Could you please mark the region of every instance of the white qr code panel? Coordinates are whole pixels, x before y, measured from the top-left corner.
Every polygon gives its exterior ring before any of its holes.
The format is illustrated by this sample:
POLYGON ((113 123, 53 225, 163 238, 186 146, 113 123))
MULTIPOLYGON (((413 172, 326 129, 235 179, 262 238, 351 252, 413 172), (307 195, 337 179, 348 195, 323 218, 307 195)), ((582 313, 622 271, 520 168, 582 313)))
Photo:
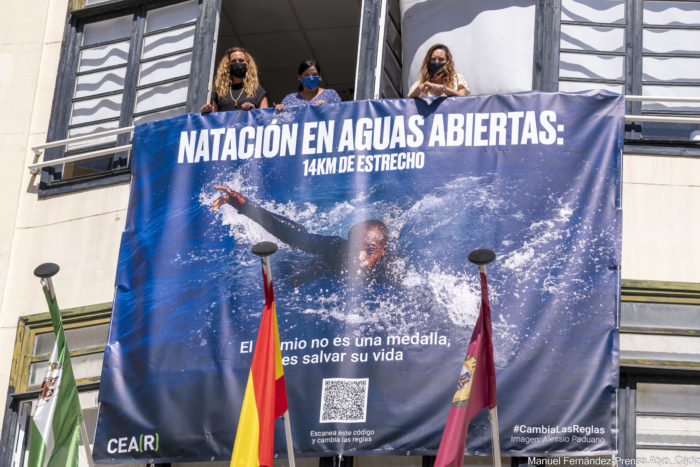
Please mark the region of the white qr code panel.
POLYGON ((369 378, 349 379, 351 378, 331 378, 322 380, 322 388, 320 414, 320 423, 341 422, 366 422, 367 399, 369 382, 369 378))

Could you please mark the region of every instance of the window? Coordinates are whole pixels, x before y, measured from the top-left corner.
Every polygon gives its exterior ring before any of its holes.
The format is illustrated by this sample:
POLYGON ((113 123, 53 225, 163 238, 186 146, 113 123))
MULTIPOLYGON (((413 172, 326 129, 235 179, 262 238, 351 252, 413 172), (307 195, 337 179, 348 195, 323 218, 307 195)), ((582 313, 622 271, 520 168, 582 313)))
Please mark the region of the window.
POLYGON ((622 286, 622 301, 620 327, 621 384, 618 396, 620 436, 619 449, 620 457, 632 460, 639 464, 658 464, 681 465, 697 463, 700 456, 700 285, 688 283, 663 283, 625 280, 622 286))
MULTIPOLYGON (((21 318, 18 327, 10 384, 8 410, 2 435, 3 445, 12 447, 6 453, 7 459, 0 459, 0 464, 21 467, 27 464, 29 445, 29 430, 38 394, 55 340, 49 312, 21 318)), ((112 303, 63 311, 63 322, 72 365, 79 391, 80 400, 90 441, 94 435, 97 416, 97 398, 103 355, 107 338, 112 303)), ((81 465, 87 465, 82 448, 80 452, 81 465)))
MULTIPOLYGON (((579 91, 591 89, 605 89, 629 95, 693 98, 700 98, 700 3, 696 0, 563 0, 552 2, 538 0, 539 14, 555 24, 539 23, 538 50, 542 52, 537 68, 545 76, 535 80, 537 88, 552 91, 579 91)), ((699 123, 655 122, 638 122, 628 125, 626 137, 629 143, 657 144, 676 141, 700 150, 698 143, 691 142, 700 128, 699 123)), ((637 115, 700 117, 700 112, 696 102, 635 102, 627 101, 626 113, 637 115)))
MULTIPOLYGON (((631 93, 649 96, 700 97, 700 3, 693 1, 677 1, 637 0, 632 10, 635 18, 635 26, 631 33, 637 46, 632 49, 632 73, 631 93)), ((647 140, 669 139, 674 140, 686 140, 694 138, 695 132, 700 128, 700 124, 669 124, 649 122, 643 122, 632 128, 632 137, 647 140)), ((686 116, 700 116, 697 103, 687 102, 674 103, 664 102, 637 102, 630 105, 632 113, 639 114, 686 116)))
POLYGON ((355 69, 358 52, 358 37, 362 2, 357 0, 329 1, 257 1, 223 0, 220 6, 220 17, 217 40, 216 66, 227 49, 236 46, 243 47, 255 58, 261 86, 266 90, 269 104, 280 103, 286 95, 297 90, 297 77, 298 65, 302 60, 313 59, 321 64, 322 87, 335 89, 343 100, 353 99, 355 69))
MULTIPOLYGON (((211 0, 116 2, 90 0, 84 8, 73 11, 66 32, 55 92, 48 141, 79 137, 185 113, 198 102, 204 100, 209 70, 207 64, 211 62, 212 33, 197 33, 215 20, 208 16, 206 25, 199 19, 211 0), (202 79, 197 75, 202 69, 206 75, 202 79)), ((43 171, 39 194, 56 193, 84 187, 94 186, 128 179, 129 152, 125 150, 95 158, 53 166, 43 171)), ((128 145, 130 136, 126 133, 70 143, 65 147, 46 151, 45 160, 53 159, 128 145)))
POLYGON ((641 464, 696 465, 700 457, 700 382, 697 376, 691 373, 665 372, 658 373, 644 372, 623 373, 624 382, 618 398, 619 404, 620 428, 619 457, 641 464))
POLYGON ((623 1, 606 0, 594 2, 579 0, 562 0, 559 51, 559 91, 578 91, 596 88, 605 89, 624 94, 625 86, 625 32, 626 24, 625 5, 623 1))
POLYGON ((654 463, 654 460, 659 460, 663 463, 679 465, 696 463, 700 456, 700 385, 686 384, 673 384, 645 383, 639 382, 637 386, 636 397, 636 455, 637 463, 654 463))

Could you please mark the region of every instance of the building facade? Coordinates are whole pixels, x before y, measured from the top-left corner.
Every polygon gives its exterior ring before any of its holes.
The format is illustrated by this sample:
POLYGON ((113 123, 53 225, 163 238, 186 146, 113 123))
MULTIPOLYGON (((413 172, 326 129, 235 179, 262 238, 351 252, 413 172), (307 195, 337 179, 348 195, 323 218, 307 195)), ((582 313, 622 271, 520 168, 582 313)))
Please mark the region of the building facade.
MULTIPOLYGON (((0 403, 3 415, 0 465, 21 466, 26 460, 29 421, 53 342, 50 321, 34 268, 47 260, 62 266, 54 286, 62 309, 88 426, 94 428, 101 361, 108 330, 119 245, 129 197, 129 132, 118 129, 199 109, 209 98, 214 66, 226 48, 241 44, 254 54, 271 101, 277 102, 296 85, 296 64, 309 56, 323 64, 326 85, 337 90, 343 99, 397 98, 406 94, 427 48, 436 41, 449 45, 474 94, 528 91, 576 91, 601 88, 632 96, 627 100, 622 192, 623 212, 620 323, 619 456, 651 464, 650 458, 669 459, 669 465, 700 464, 700 240, 700 65, 700 0, 508 0, 467 2, 455 0, 276 0, 253 2, 234 0, 31 0, 6 3, 0 42, 0 56, 4 77, 0 98, 6 110, 1 126, 3 159, 0 236, 0 388, 8 388, 0 403), (55 147, 32 148, 68 139, 55 147)), ((355 465, 430 465, 431 458, 354 458, 355 465)), ((301 460, 299 465, 333 465, 333 458, 301 460)), ((489 463, 488 459, 470 458, 469 463, 489 463)))

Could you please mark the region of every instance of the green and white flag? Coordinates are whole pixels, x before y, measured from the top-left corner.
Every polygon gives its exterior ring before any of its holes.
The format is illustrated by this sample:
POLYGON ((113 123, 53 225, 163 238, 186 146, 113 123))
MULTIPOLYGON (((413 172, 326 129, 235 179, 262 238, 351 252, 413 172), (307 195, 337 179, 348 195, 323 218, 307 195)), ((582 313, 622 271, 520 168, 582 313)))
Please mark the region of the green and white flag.
POLYGON ((44 289, 50 309, 56 340, 49 362, 49 367, 41 387, 38 404, 32 423, 28 467, 78 467, 78 461, 80 424, 83 418, 76 385, 71 365, 60 313, 55 298, 45 285, 44 289))

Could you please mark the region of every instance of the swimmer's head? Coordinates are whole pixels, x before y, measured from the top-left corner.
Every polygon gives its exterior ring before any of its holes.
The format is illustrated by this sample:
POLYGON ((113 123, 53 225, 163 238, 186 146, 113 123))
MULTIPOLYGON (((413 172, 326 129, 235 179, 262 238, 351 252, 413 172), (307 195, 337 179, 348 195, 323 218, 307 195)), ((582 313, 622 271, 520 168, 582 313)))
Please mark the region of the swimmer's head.
POLYGON ((371 270, 380 264, 387 252, 388 234, 388 228, 383 222, 376 220, 367 220, 354 225, 349 230, 348 237, 350 248, 350 262, 353 267, 359 270, 371 270))

